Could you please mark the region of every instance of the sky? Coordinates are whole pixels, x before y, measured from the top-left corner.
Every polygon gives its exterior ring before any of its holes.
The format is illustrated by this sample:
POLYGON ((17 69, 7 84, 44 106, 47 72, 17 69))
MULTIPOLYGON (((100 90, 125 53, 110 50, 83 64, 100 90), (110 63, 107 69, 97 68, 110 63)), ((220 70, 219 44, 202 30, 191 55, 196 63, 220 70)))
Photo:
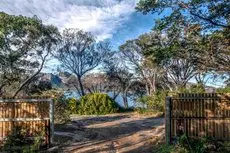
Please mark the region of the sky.
MULTIPOLYGON (((42 20, 44 24, 52 24, 59 28, 61 33, 65 28, 76 28, 81 29, 85 31, 90 32, 95 36, 97 41, 110 41, 113 48, 113 50, 117 50, 119 46, 125 43, 125 41, 136 38, 140 35, 145 33, 151 31, 154 24, 154 19, 159 17, 151 14, 145 15, 135 10, 135 6, 139 0, 0 0, 0 11, 13 15, 21 15, 31 17, 35 15, 42 20)), ((47 72, 55 70, 58 64, 57 60, 51 59, 46 65, 45 72, 47 72)))
MULTIPOLYGON (((0 11, 13 15, 21 15, 31 17, 35 15, 42 20, 44 24, 52 24, 59 28, 60 32, 61 31, 66 28, 78 28, 91 33, 96 37, 97 41, 110 41, 113 48, 115 50, 127 40, 136 38, 140 35, 145 33, 151 31, 154 24, 154 20, 160 18, 160 15, 152 14, 144 15, 140 12, 136 12, 135 7, 139 0, 0 0, 0 11)), ((43 72, 49 72, 55 70, 58 64, 57 60, 50 60, 43 72)), ((169 13, 167 11, 162 15, 166 15, 169 13)))
POLYGON ((0 0, 0 10, 9 14, 16 15, 22 15, 31 17, 35 15, 45 23, 43 24, 52 24, 58 27, 60 31, 66 28, 78 28, 88 32, 91 32, 96 38, 99 41, 109 40, 115 49, 120 45, 123 44, 126 40, 135 38, 141 34, 145 33, 151 30, 153 26, 154 22, 154 15, 143 15, 135 10, 135 5, 140 0, 0 0))

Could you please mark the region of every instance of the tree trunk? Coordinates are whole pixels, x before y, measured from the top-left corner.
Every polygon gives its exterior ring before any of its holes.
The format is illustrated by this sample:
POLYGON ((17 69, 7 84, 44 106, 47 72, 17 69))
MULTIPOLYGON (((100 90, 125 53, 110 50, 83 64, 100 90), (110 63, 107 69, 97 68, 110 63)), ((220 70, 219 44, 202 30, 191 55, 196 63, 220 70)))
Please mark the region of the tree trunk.
POLYGON ((113 98, 111 98, 115 101, 118 96, 120 94, 120 90, 119 92, 117 91, 116 90, 116 89, 113 89, 113 98))
POLYGON ((128 106, 127 93, 126 91, 123 95, 123 100, 124 106, 127 110, 128 106))
POLYGON ((150 96, 150 92, 148 83, 146 82, 145 86, 147 95, 150 96))
POLYGON ((150 95, 154 95, 152 94, 156 92, 156 73, 154 73, 154 78, 153 76, 152 80, 150 80, 151 89, 150 90, 150 95))
POLYGON ((45 62, 43 62, 41 67, 40 67, 38 71, 31 76, 22 83, 17 91, 14 93, 13 98, 15 98, 24 87, 30 83, 31 83, 31 82, 41 71, 43 67, 44 63, 45 62))
POLYGON ((82 96, 84 96, 85 95, 84 88, 82 83, 81 76, 77 75, 78 82, 80 87, 81 95, 82 96))
POLYGON ((5 85, 6 84, 2 84, 0 87, 0 96, 4 95, 3 94, 3 89, 5 85))

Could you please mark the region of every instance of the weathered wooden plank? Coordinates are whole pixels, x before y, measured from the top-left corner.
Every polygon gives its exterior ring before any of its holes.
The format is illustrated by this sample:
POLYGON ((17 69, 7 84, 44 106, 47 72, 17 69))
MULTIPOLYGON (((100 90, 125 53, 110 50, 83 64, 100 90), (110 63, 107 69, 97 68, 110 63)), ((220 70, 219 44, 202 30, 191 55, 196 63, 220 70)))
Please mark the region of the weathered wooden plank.
MULTIPOLYGON (((170 144, 171 142, 171 97, 166 97, 165 104, 165 111, 166 109, 165 116, 165 138, 166 144, 170 144)), ((52 122, 51 123, 52 125, 52 122)))
MULTIPOLYGON (((42 132, 44 129, 46 134, 43 140, 47 139, 50 140, 50 135, 50 133, 49 135, 50 128, 45 126, 51 126, 47 124, 45 124, 50 122, 50 116, 54 117, 53 116, 49 114, 50 102, 53 101, 49 98, 32 99, 22 99, 24 98, 18 99, 8 99, 4 98, 6 99, 0 99, 0 141, 7 137, 14 127, 18 126, 28 130, 28 135, 32 135, 36 133, 37 132, 42 132)), ((45 144, 48 145, 48 141, 46 141, 45 144)))
POLYGON ((48 118, 0 118, 0 122, 4 122, 15 121, 13 122, 18 121, 39 121, 46 120, 50 120, 49 116, 48 118))
POLYGON ((177 96, 172 98, 173 103, 171 112, 176 112, 171 117, 171 129, 172 131, 171 136, 177 136, 178 127, 176 121, 180 120, 184 123, 182 123, 184 131, 188 136, 195 137, 200 137, 209 136, 217 138, 217 139, 230 140, 230 99, 226 96, 215 94, 184 94, 182 93, 177 96))
POLYGON ((53 100, 51 99, 0 99, 0 103, 9 103, 13 102, 11 103, 19 102, 17 103, 26 102, 30 103, 39 102, 44 102, 42 101, 49 102, 53 100))

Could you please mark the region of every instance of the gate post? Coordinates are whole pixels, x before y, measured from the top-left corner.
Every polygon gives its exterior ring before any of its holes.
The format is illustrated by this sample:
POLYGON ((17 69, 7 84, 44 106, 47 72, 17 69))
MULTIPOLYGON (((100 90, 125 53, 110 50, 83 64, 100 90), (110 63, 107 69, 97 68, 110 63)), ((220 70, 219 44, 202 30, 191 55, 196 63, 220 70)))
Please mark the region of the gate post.
POLYGON ((50 140, 51 146, 53 144, 54 130, 54 102, 52 98, 50 101, 50 111, 49 109, 50 113, 49 111, 50 125, 50 140))
POLYGON ((165 102, 165 140, 167 145, 170 145, 171 143, 171 105, 172 97, 168 97, 170 96, 166 97, 165 102))

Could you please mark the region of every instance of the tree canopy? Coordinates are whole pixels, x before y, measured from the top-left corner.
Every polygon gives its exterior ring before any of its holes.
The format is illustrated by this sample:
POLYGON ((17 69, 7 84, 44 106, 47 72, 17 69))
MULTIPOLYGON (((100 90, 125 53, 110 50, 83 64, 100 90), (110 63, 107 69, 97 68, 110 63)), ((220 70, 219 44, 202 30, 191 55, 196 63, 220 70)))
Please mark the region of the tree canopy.
POLYGON ((92 35, 91 33, 82 31, 83 30, 75 29, 65 29, 62 35, 62 39, 60 47, 56 55, 55 56, 59 61, 61 63, 61 67, 70 72, 76 75, 77 79, 78 79, 80 95, 85 95, 84 87, 83 86, 82 82, 82 78, 85 74, 94 69, 104 62, 104 59, 106 59, 107 52, 111 51, 110 50, 110 47, 108 43, 97 43, 95 39, 92 35))
POLYGON ((45 62, 53 49, 53 48, 58 41, 59 35, 58 29, 51 25, 45 25, 35 16, 32 18, 21 16, 8 15, 8 14, 1 12, 0 17, 1 22, 0 25, 0 87, 0 93, 3 93, 5 89, 15 83, 19 83, 19 88, 16 88, 14 95, 15 96, 24 88, 26 84, 30 83, 33 78, 43 69, 45 62))
POLYGON ((149 13, 155 13, 159 14, 168 13, 161 19, 161 23, 163 20, 166 26, 168 24, 171 22, 176 21, 180 21, 181 17, 186 17, 186 21, 190 23, 194 23, 199 24, 206 28, 226 28, 230 29, 230 2, 227 0, 184 0, 180 1, 176 0, 140 0, 137 5, 136 9, 141 12, 145 14, 149 13))

